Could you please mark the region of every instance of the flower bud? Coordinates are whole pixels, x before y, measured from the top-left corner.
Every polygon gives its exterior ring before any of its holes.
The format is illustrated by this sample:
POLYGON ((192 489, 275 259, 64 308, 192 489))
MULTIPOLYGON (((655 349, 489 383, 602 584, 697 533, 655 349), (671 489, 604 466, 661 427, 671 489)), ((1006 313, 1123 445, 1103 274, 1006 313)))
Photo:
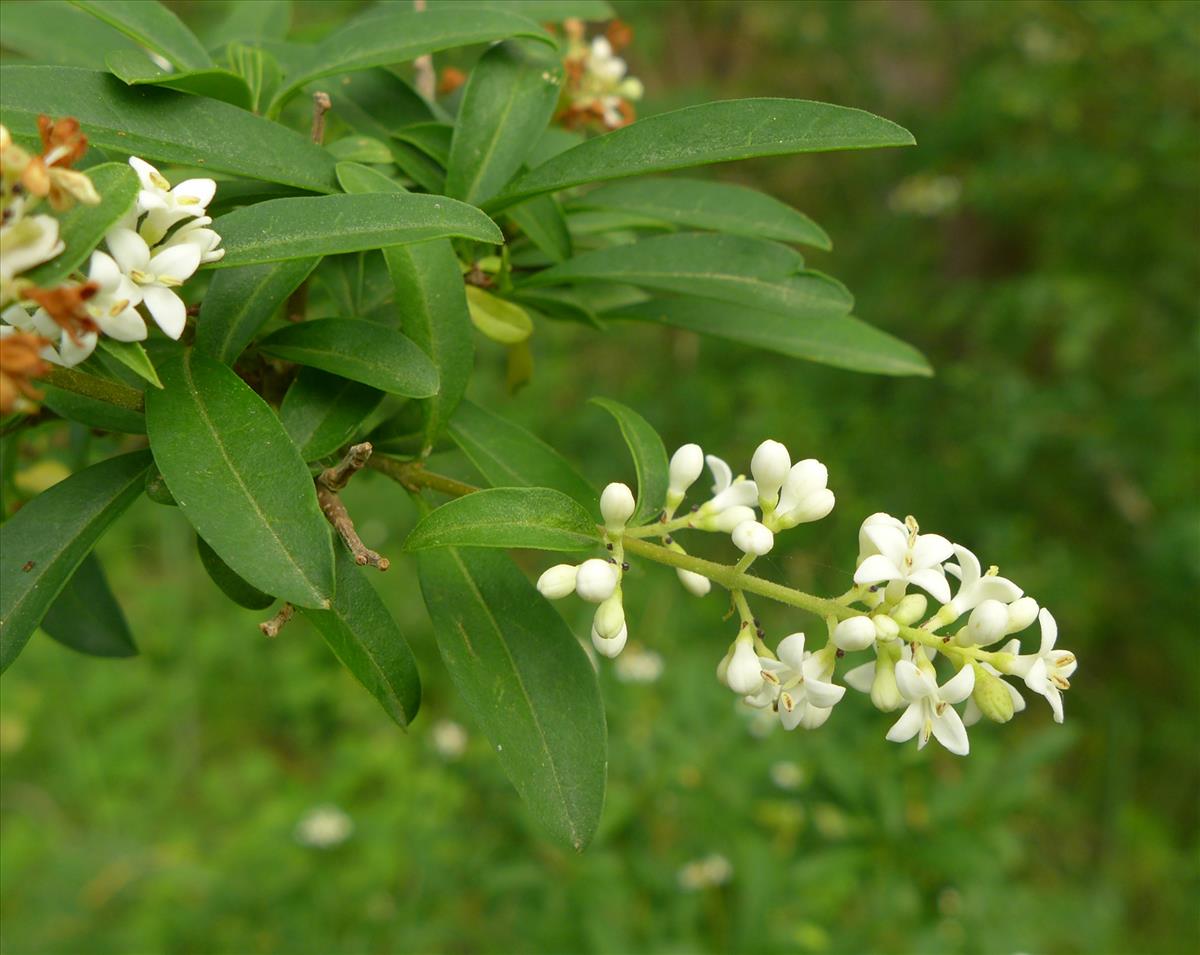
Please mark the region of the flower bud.
POLYGON ((761 663, 750 639, 739 638, 726 671, 726 683, 734 692, 744 696, 757 692, 763 684, 761 663))
POLYGON ((611 532, 619 532, 623 530, 629 519, 633 514, 636 506, 634 497, 628 486, 622 483, 616 482, 607 485, 602 493, 600 500, 601 513, 607 529, 611 532))
POLYGON ((1008 608, 998 600, 988 599, 981 602, 972 612, 969 618, 965 635, 968 644, 987 646, 1005 636, 1009 616, 1008 608))
POLYGON ((786 447, 779 442, 768 439, 760 444, 754 453, 751 464, 751 471, 757 486, 760 501, 767 501, 773 506, 776 502, 780 491, 791 467, 790 455, 786 447))
POLYGON ((837 624, 832 636, 834 642, 838 648, 848 652, 860 651, 872 645, 876 638, 876 626, 874 621, 869 617, 862 615, 843 620, 837 624))
POLYGON ((767 527, 755 520, 747 520, 736 526, 732 533, 733 543, 744 553, 756 556, 761 556, 769 552, 773 546, 774 535, 767 527))
POLYGON ((882 712, 891 712, 901 707, 905 702, 899 690, 894 671, 898 653, 894 657, 892 649, 885 645, 880 648, 876 663, 874 677, 870 691, 870 697, 873 705, 882 712))
POLYGON ((750 507, 743 505, 735 505, 715 513, 703 514, 695 524, 698 529, 730 533, 742 522, 755 520, 755 513, 750 507))
POLYGON ((996 723, 1007 723, 1014 715, 1014 702, 1008 686, 999 678, 977 663, 974 663, 975 683, 972 697, 983 716, 996 723))
POLYGON ((591 603, 600 603, 612 596, 618 584, 619 576, 617 567, 608 561, 598 558, 593 558, 586 561, 578 567, 576 577, 576 591, 581 598, 591 603))
POLYGON ((616 635, 610 639, 602 638, 593 627, 591 636, 593 645, 597 652, 609 658, 614 658, 620 654, 627 641, 627 628, 623 624, 616 635))
POLYGON ((915 593, 905 596, 896 607, 892 609, 889 615, 895 622, 903 626, 911 626, 923 617, 926 613, 928 602, 925 594, 915 593))
POLYGON ((558 564, 546 570, 540 577, 537 583, 537 588, 542 595, 549 599, 559 599, 566 596, 575 591, 578 568, 574 565, 564 564, 558 564))
POLYGON ((733 650, 732 646, 718 664, 716 670, 716 675, 719 682, 723 685, 728 686, 727 672, 733 655, 733 650))
POLYGON ((677 495, 680 500, 700 476, 704 466, 704 456, 699 444, 689 443, 682 446, 672 455, 669 466, 669 496, 677 495))
POLYGON ((1038 616, 1039 609, 1035 599, 1025 596, 1011 603, 1007 606, 1008 619, 1005 629, 1005 635, 1019 632, 1029 627, 1038 616))
POLYGON ((617 590, 614 594, 599 605, 593 619, 593 633, 605 640, 613 640, 625 627, 625 618, 621 591, 617 590))
POLYGON ((694 596, 703 597, 711 591, 711 583, 709 579, 700 574, 681 568, 676 568, 677 575, 682 585, 694 596))
POLYGON ((889 615, 885 614, 880 614, 871 618, 874 625, 875 632, 878 639, 886 642, 894 640, 899 634, 899 626, 895 620, 889 615))

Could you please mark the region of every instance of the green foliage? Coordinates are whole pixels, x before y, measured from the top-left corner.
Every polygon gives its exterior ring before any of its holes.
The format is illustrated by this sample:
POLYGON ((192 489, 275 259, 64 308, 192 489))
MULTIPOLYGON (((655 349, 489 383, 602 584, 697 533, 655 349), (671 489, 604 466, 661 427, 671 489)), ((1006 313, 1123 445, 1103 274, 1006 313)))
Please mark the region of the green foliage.
POLYGON ((526 548, 569 551, 593 548, 599 540, 596 525, 582 506, 561 492, 548 488, 488 488, 451 501, 426 515, 409 536, 404 546, 411 551, 447 547, 481 547, 526 548))
POLYGON ((269 263, 222 270, 215 275, 209 285, 198 317, 195 347, 197 352, 227 363, 232 363, 260 329, 316 267, 320 258, 297 258, 274 263, 269 263))
POLYGON ((637 476, 637 508, 629 523, 634 526, 646 523, 658 517, 659 509, 666 496, 668 485, 668 459, 662 439, 650 424, 635 411, 613 400, 604 398, 593 398, 592 403, 604 409, 616 420, 632 456, 637 476))
POLYGON ((101 565, 93 553, 89 553, 54 600, 41 623, 42 629, 60 643, 89 656, 102 657, 129 657, 138 653, 128 623, 108 583, 101 565))

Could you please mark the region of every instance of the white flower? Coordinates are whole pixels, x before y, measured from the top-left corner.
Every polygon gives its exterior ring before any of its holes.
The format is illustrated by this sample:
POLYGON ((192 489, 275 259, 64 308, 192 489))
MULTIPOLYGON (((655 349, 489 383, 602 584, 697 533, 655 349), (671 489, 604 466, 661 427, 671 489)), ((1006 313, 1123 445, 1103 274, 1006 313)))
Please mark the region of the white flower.
POLYGON ((952 544, 943 536, 932 534, 919 534, 914 530, 903 530, 889 523, 880 522, 863 526, 862 532, 879 552, 864 558, 853 577, 856 584, 868 584, 897 582, 903 587, 911 583, 921 587, 942 603, 950 601, 950 591, 941 565, 952 552, 952 544))
POLYGON ((142 299, 142 290, 122 273, 116 262, 109 255, 95 250, 91 256, 88 279, 99 287, 96 293, 86 302, 85 309, 105 334, 119 341, 141 341, 148 335, 145 322, 135 307, 142 299))
POLYGON ((173 188, 155 167, 137 157, 130 157, 129 163, 137 173, 142 185, 137 201, 138 212, 147 214, 140 228, 141 236, 151 245, 158 243, 172 226, 186 218, 197 218, 205 215, 207 206, 215 194, 216 184, 214 180, 205 178, 185 180, 173 188))
POLYGON ((749 636, 739 637, 724 673, 724 682, 736 693, 744 696, 756 693, 761 689, 763 684, 762 667, 760 659, 754 649, 752 640, 749 636))
POLYGON ((624 77, 627 70, 627 66, 624 60, 616 56, 608 39, 603 36, 597 36, 592 41, 588 59, 588 70, 595 77, 607 83, 616 84, 624 77))
POLYGON ((159 250, 179 245, 189 244, 195 246, 201 253, 200 261, 202 265, 218 261, 224 257, 225 250, 217 247, 222 240, 218 233, 207 227, 213 222, 209 216, 203 216, 186 223, 175 231, 170 237, 159 245, 159 250))
POLYGON ((1002 602, 992 599, 986 599, 978 604, 971 614, 964 632, 958 638, 959 642, 971 645, 987 646, 1001 639, 1006 635, 1009 621, 1009 608, 1002 602))
POLYGON ((769 692, 776 703, 781 723, 789 731, 801 725, 808 729, 817 728, 829 718, 833 706, 843 698, 846 688, 832 683, 833 658, 830 654, 805 652, 805 634, 796 633, 782 639, 776 651, 778 659, 760 658, 760 665, 766 676, 764 690, 755 700, 747 700, 753 705, 763 705, 763 697, 769 692))
POLYGON ((1056 722, 1063 723, 1064 717, 1061 693, 1070 687, 1069 680, 1077 668, 1077 660, 1073 653, 1055 648, 1058 632, 1056 622, 1048 610, 1042 608, 1038 617, 1041 633, 1041 641, 1038 653, 1018 656, 1008 668, 1008 672, 1021 676, 1030 690, 1044 696, 1050 705, 1056 722))
POLYGON ((777 505, 779 493, 791 467, 790 455, 787 448, 780 442, 769 439, 760 444, 753 454, 751 465, 751 469, 757 488, 760 506, 768 510, 777 505))
POLYGON ((832 511, 836 500, 833 494, 827 487, 828 473, 826 466, 815 459, 806 459, 791 466, 782 488, 777 508, 771 519, 772 526, 777 530, 788 529, 797 525, 822 519, 832 511))
POLYGON ((84 361, 95 349, 99 334, 95 331, 79 332, 74 339, 55 322, 44 309, 39 308, 31 316, 20 304, 12 304, 0 314, 8 326, 0 326, 0 335, 12 334, 12 328, 37 334, 51 342, 40 350, 39 354, 43 359, 62 366, 71 367, 84 361))
POLYGON ((593 626, 591 633, 592 643, 598 653, 610 658, 617 657, 626 644, 627 638, 627 627, 623 624, 613 638, 603 638, 593 626))
POLYGON ((122 270, 141 290, 144 303, 159 326, 171 338, 178 339, 182 334, 186 321, 186 306, 173 290, 189 278, 200 265, 201 251, 197 246, 189 243, 166 247, 152 255, 149 245, 139 233, 127 228, 117 227, 107 233, 106 240, 113 257, 122 270))
POLYGON ((619 572, 617 566, 605 559, 593 558, 586 561, 577 568, 575 588, 579 596, 586 601, 599 604, 612 596, 619 582, 619 572))
MULTIPOLYGON (((1010 683, 1003 679, 1003 674, 990 664, 978 661, 975 665, 979 666, 989 674, 997 678, 1006 690, 1011 700, 1013 713, 1022 712, 1026 706, 1025 700, 1017 689, 1010 683)), ((982 719, 983 713, 973 694, 967 701, 962 718, 965 726, 970 727, 982 719)))
POLYGON ((877 526, 892 527, 906 533, 907 529, 903 521, 882 512, 876 512, 864 520, 859 530, 859 554, 857 559, 856 566, 861 565, 868 557, 881 552, 867 533, 868 529, 877 526))
POLYGON ((755 520, 755 512, 749 506, 738 504, 723 509, 715 513, 706 513, 705 508, 701 508, 696 517, 690 522, 690 526, 703 530, 731 533, 737 526, 745 522, 755 520))
POLYGON ((560 599, 575 591, 578 567, 567 564, 558 564, 548 569, 539 577, 537 588, 542 595, 549 599, 560 599))
POLYGON ((1008 605, 1022 596, 1022 590, 1014 582, 991 573, 983 575, 980 561, 971 551, 961 545, 953 544, 953 550, 959 564, 948 563, 944 569, 961 580, 958 589, 950 605, 959 615, 976 607, 985 600, 995 600, 1008 605))
POLYGON ((704 465, 704 456, 700 445, 689 443, 678 448, 671 457, 669 467, 669 486, 667 498, 667 511, 672 514, 685 497, 688 490, 701 475, 704 465))
POLYGON ((326 849, 337 846, 350 837, 354 828, 353 822, 348 815, 336 806, 327 805, 316 807, 305 814, 297 824, 295 831, 295 837, 298 842, 311 848, 326 849))
POLYGON ((737 524, 732 533, 732 541, 743 553, 761 557, 772 549, 774 537, 772 531, 760 522, 753 520, 747 520, 737 524))
POLYGON ((463 756, 469 741, 469 736, 466 730, 459 724, 451 720, 441 719, 434 723, 431 729, 431 736, 433 747, 441 757, 449 761, 455 761, 463 756))
POLYGON ((973 668, 969 665, 959 670, 957 674, 940 687, 931 673, 921 670, 910 661, 902 659, 895 664, 895 676, 901 694, 910 705, 888 732, 887 739, 896 742, 905 742, 918 735, 918 749, 926 746, 931 734, 949 751, 958 755, 966 755, 969 751, 969 742, 962 719, 952 705, 968 698, 974 687, 975 676, 973 668))
POLYGON ((664 670, 664 662, 662 656, 655 651, 642 649, 635 644, 626 652, 621 654, 615 666, 616 677, 622 682, 640 684, 653 683, 660 678, 664 670))
POLYGON ((706 461, 714 479, 712 489, 713 497, 701 507, 700 512, 704 514, 718 513, 733 506, 751 506, 757 503, 758 491, 755 483, 740 476, 735 479, 731 469, 725 461, 713 455, 706 455, 706 461))
POLYGON ((1006 628, 1006 634, 1016 633, 1026 629, 1038 617, 1039 609, 1035 599, 1025 596, 1015 601, 1008 606, 1008 622, 1006 628))
POLYGON ((844 678, 847 685, 864 694, 869 694, 873 705, 884 713, 896 710, 904 703, 895 678, 895 664, 900 659, 911 659, 911 650, 906 644, 898 654, 892 646, 876 644, 877 659, 849 670, 844 678))
POLYGON ((706 596, 711 591, 711 581, 702 575, 682 568, 676 568, 678 578, 685 589, 695 596, 700 597, 706 596))
POLYGON ((605 487, 600 498, 600 508, 607 530, 613 533, 621 533, 635 509, 635 499, 628 486, 619 482, 612 482, 605 487))
POLYGON ((678 871, 677 877, 680 888, 685 891, 695 891, 728 883, 733 874, 732 865, 726 857, 714 853, 702 859, 689 862, 678 871))
POLYGON ((837 647, 848 652, 861 651, 874 644, 877 635, 875 622, 869 616, 861 615, 840 621, 835 628, 832 637, 834 642, 837 647))
POLYGON ((0 285, 3 289, 0 293, 0 306, 16 298, 16 293, 10 286, 15 277, 57 256, 65 247, 59 236, 59 221, 52 216, 41 214, 21 217, 0 229, 0 285))

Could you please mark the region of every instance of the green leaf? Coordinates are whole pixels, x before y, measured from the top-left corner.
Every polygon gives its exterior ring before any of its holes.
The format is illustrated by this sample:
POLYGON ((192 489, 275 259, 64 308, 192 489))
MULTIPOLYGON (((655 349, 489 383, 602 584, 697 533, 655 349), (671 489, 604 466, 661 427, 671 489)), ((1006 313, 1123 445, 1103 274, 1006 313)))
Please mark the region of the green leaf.
POLYGON ((576 322, 598 330, 603 330, 605 326, 589 305, 580 301, 578 296, 568 289, 549 288, 547 289, 519 289, 511 293, 514 300, 550 318, 576 322))
POLYGON ((551 159, 520 177, 506 192, 488 205, 500 209, 525 197, 587 183, 761 156, 823 151, 911 145, 914 141, 909 132, 889 121, 860 110, 804 100, 761 98, 723 101, 699 105, 652 116, 590 140, 551 159))
POLYGON ((0 551, 0 673, 16 658, 56 598, 105 530, 142 492, 151 457, 143 451, 109 459, 70 476, 23 506, 3 527, 3 547, 0 551))
MULTIPOLYGON (((248 46, 239 42, 232 42, 227 45, 226 55, 232 69, 241 79, 249 92, 249 108, 258 114, 262 111, 282 80, 282 71, 277 61, 269 52, 257 46, 248 46)), ((258 5, 238 3, 237 7, 258 5)))
POLYGON ((477 205, 497 194, 519 169, 553 114, 563 82, 563 67, 555 52, 540 44, 514 41, 492 46, 472 69, 455 123, 446 176, 446 194, 477 205))
POLYGON ((146 393, 147 428, 156 461, 175 500, 196 529, 231 568, 253 586, 299 606, 328 607, 334 584, 333 556, 329 528, 319 508, 312 479, 306 465, 270 407, 229 368, 205 356, 189 352, 159 368, 165 389, 146 393))
POLYGON ((328 80, 328 87, 336 91, 336 114, 356 131, 386 142, 390 136, 406 126, 433 121, 435 117, 429 106, 407 82, 386 69, 378 68, 335 76, 328 80))
POLYGON ((240 41, 251 43, 262 40, 282 40, 288 33, 292 17, 292 0, 255 0, 251 2, 232 1, 226 4, 227 12, 223 19, 212 24, 201 36, 210 47, 223 46, 231 41, 240 41))
POLYGON ((487 337, 499 343, 511 345, 525 341, 533 332, 532 320, 526 311, 518 305, 500 298, 476 286, 466 286, 466 296, 471 321, 478 330, 487 337))
POLYGON ((377 139, 365 136, 352 135, 341 138, 327 145, 327 150, 341 162, 349 162, 373 164, 387 164, 392 162, 392 153, 389 145, 377 139))
POLYGON ((437 372, 427 356, 410 340, 395 329, 360 320, 331 318, 314 320, 286 326, 261 340, 258 346, 264 353, 329 372, 395 394, 411 397, 428 397, 436 394, 438 387, 437 372))
POLYGON ((826 250, 831 248, 830 238, 818 225, 805 215, 782 202, 757 190, 735 184, 684 178, 649 178, 608 184, 572 200, 570 208, 623 212, 658 220, 682 227, 717 231, 791 243, 802 243, 826 250))
POLYGON ((55 258, 25 273, 24 277, 41 287, 50 288, 62 283, 77 269, 81 268, 107 232, 133 205, 141 186, 134 170, 125 163, 108 163, 86 170, 102 201, 97 205, 77 204, 59 220, 59 235, 66 249, 55 258))
POLYGON ((446 123, 433 121, 416 123, 401 128, 392 134, 394 139, 414 146, 444 169, 448 163, 453 134, 453 127, 446 123))
POLYGON ((681 233, 645 238, 640 241, 588 252, 528 277, 519 287, 524 289, 571 283, 631 284, 641 287, 717 299, 742 307, 757 307, 809 316, 846 314, 854 300, 840 283, 817 272, 797 272, 804 260, 791 248, 773 242, 734 235, 699 233, 681 233))
POLYGON ((229 599, 240 606, 253 610, 261 610, 270 606, 275 602, 275 598, 248 583, 228 566, 203 538, 197 535, 196 540, 198 553, 202 564, 210 578, 229 599))
POLYGON ((145 434, 144 416, 140 413, 113 405, 107 402, 58 388, 52 385, 39 383, 39 390, 43 392, 42 403, 60 416, 94 428, 128 434, 145 434))
POLYGON ((912 346, 851 316, 817 317, 797 320, 794 316, 745 307, 732 309, 725 303, 687 296, 670 299, 656 299, 624 306, 604 313, 606 318, 657 322, 820 363, 862 372, 892 375, 931 375, 932 371, 925 357, 912 346))
POLYGON ((102 335, 97 341, 101 350, 132 371, 140 378, 157 388, 162 388, 162 384, 154 366, 142 345, 136 342, 122 342, 102 335))
POLYGON ((269 320, 297 287, 307 278, 321 259, 317 258, 297 258, 277 263, 267 263, 219 271, 214 276, 204 296, 196 326, 195 351, 231 365, 261 327, 269 320))
POLYGON ((524 16, 541 23, 562 21, 573 18, 589 21, 607 21, 615 16, 611 6, 603 0, 429 0, 429 9, 450 8, 461 11, 466 7, 499 10, 524 16))
POLYGON ((475 10, 467 17, 458 9, 416 11, 388 9, 353 20, 327 36, 306 55, 300 67, 287 81, 275 98, 273 108, 276 112, 291 95, 309 82, 328 75, 408 61, 425 54, 480 43, 489 43, 515 36, 533 37, 552 44, 551 38, 534 21, 499 11, 475 10))
POLYGON ((15 135, 36 136, 38 114, 77 117, 93 146, 139 156, 147 160, 172 163, 289 185, 313 192, 334 192, 334 158, 299 133, 230 105, 157 87, 129 87, 106 73, 62 67, 0 66, 0 118, 15 135))
POLYGON ((41 623, 42 629, 56 641, 79 652, 96 657, 128 657, 136 655, 137 651, 128 623, 106 579, 99 561, 93 553, 89 553, 54 601, 41 623))
POLYGON ((492 743, 503 768, 531 811, 532 818, 552 837, 582 852, 595 833, 603 807, 607 760, 607 737, 604 712, 595 671, 582 647, 558 615, 506 555, 487 551, 446 549, 421 553, 418 562, 421 585, 441 654, 458 691, 473 711, 478 725, 492 743))
POLYGON ((80 66, 101 70, 105 69, 105 54, 116 49, 139 50, 138 46, 120 33, 63 0, 5 0, 0 6, 0 35, 4 49, 23 55, 35 63, 80 66))
POLYGON ((416 716, 421 701, 421 687, 416 661, 400 629, 362 570, 345 550, 339 546, 336 559, 337 581, 336 594, 332 607, 327 610, 301 610, 302 614, 315 625, 338 658, 364 687, 376 698, 390 718, 402 727, 407 727, 416 716))
POLYGON ((165 71, 140 51, 119 50, 110 53, 106 59, 107 68, 121 80, 131 86, 155 85, 220 100, 247 110, 253 105, 251 92, 245 80, 237 74, 223 68, 211 67, 195 70, 165 71))
POLYGON ((212 60, 199 40, 172 11, 154 0, 72 0, 74 5, 114 27, 140 45, 162 56, 179 70, 196 70, 213 66, 212 60))
MULTIPOLYGON (((434 240, 429 242, 384 248, 383 253, 392 281, 403 329, 433 362, 439 377, 439 393, 423 404, 425 450, 430 449, 464 394, 473 368, 474 348, 465 289, 457 256, 449 240, 434 240)), ((348 193, 402 191, 401 187, 376 171, 351 164, 339 164, 338 179, 348 193)))
POLYGON ((503 236, 496 224, 474 207, 442 196, 414 194, 371 194, 281 198, 258 203, 221 216, 212 226, 222 237, 226 255, 212 266, 218 268, 358 251, 437 238, 460 237, 491 243, 503 243, 503 236))
POLYGON ((562 262, 572 255, 572 242, 566 219, 556 200, 551 196, 542 195, 506 209, 508 215, 536 247, 543 251, 555 262, 562 262))
POLYGON ((599 520, 598 494, 568 461, 538 437, 511 421, 465 399, 459 406, 450 422, 449 435, 488 483, 494 487, 549 487, 565 494, 587 509, 593 520, 599 520))
POLYGON ((357 382, 312 368, 302 368, 288 390, 280 407, 280 416, 283 426, 306 461, 313 461, 331 454, 348 442, 365 419, 377 408, 384 398, 384 392, 357 382))
POLYGON ((646 523, 658 517, 664 506, 669 483, 668 460, 663 441, 656 431, 640 414, 614 400, 599 397, 590 399, 592 403, 602 408, 616 419, 634 461, 638 484, 638 505, 629 525, 634 526, 646 523))
POLYGON ((412 531, 406 541, 405 548, 410 551, 442 547, 483 547, 524 548, 567 551, 588 549, 600 543, 596 523, 582 506, 562 492, 548 488, 492 488, 478 491, 450 501, 427 514, 412 531))

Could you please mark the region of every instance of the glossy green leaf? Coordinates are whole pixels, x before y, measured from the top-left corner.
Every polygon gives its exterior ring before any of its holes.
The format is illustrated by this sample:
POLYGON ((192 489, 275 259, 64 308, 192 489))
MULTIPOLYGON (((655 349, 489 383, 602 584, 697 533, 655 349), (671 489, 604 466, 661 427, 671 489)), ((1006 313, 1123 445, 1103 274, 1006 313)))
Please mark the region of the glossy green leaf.
POLYGON ((806 100, 762 98, 712 102, 651 116, 588 141, 558 155, 520 177, 505 193, 488 205, 497 209, 529 196, 588 183, 761 156, 914 144, 911 134, 898 125, 864 111, 806 100))
POLYGON ((110 588, 100 563, 94 553, 89 553, 53 602, 41 623, 42 629, 59 643, 90 656, 123 658, 137 655, 137 650, 127 620, 110 588))
POLYGON ((630 522, 631 526, 644 524, 658 517, 664 506, 669 483, 668 460, 663 441, 656 431, 640 414, 614 400, 603 398, 593 398, 590 402, 604 409, 616 419, 634 462, 638 485, 637 509, 630 522))
POLYGON ((321 512, 308 468, 270 407, 229 368, 205 356, 190 352, 159 367, 165 389, 148 391, 146 403, 147 427, 155 459, 175 500, 196 529, 230 568, 253 586, 300 606, 327 607, 334 588, 333 557, 329 528, 321 512))
POLYGON ((448 163, 454 128, 446 123, 433 121, 416 123, 401 128, 393 134, 393 138, 414 146, 444 169, 448 163))
POLYGON ((157 0, 71 0, 74 5, 107 23, 139 44, 163 57, 179 70, 196 70, 213 66, 212 60, 201 42, 175 14, 157 0))
POLYGON ((352 438, 361 424, 383 401, 386 393, 357 382, 312 368, 302 368, 288 390, 280 407, 280 420, 305 461, 313 461, 334 453, 352 438))
POLYGON ((0 6, 0 36, 5 49, 26 57, 35 63, 80 66, 101 70, 105 69, 105 57, 108 52, 119 49, 138 50, 139 46, 119 32, 63 0, 5 0, 0 6))
MULTIPOLYGON (((383 253, 392 281, 404 331, 433 362, 439 377, 439 393, 423 404, 425 449, 430 449, 464 394, 473 368, 474 348, 465 290, 457 256, 449 240, 434 240, 429 242, 384 248, 383 253)), ((338 168, 339 180, 347 192, 397 192, 402 188, 373 169, 342 163, 338 168)))
POLYGON ((144 416, 138 412, 115 406, 110 403, 45 384, 39 384, 39 389, 43 394, 42 404, 62 417, 81 423, 88 427, 128 434, 145 434, 144 416))
POLYGON ((231 365, 261 327, 267 322, 314 269, 320 258, 297 258, 276 263, 267 263, 219 271, 214 276, 203 299, 196 326, 195 351, 231 365))
POLYGON ((40 287, 53 287, 64 281, 77 269, 83 268, 89 257, 111 227, 132 208, 141 185, 134 170, 125 163, 107 163, 86 170, 101 198, 99 205, 77 204, 60 218, 59 235, 65 246, 64 251, 57 257, 25 273, 25 277, 40 287))
POLYGON ((533 324, 529 314, 518 304, 504 300, 476 286, 466 286, 466 295, 471 321, 478 330, 487 337, 502 344, 512 345, 525 341, 532 334, 533 324))
POLYGON ((353 20, 324 38, 304 58, 298 70, 290 76, 276 97, 273 106, 277 110, 288 97, 308 83, 324 76, 408 61, 425 54, 480 43, 489 43, 515 36, 539 38, 550 44, 551 38, 533 21, 501 11, 473 10, 469 16, 455 8, 422 11, 390 8, 353 20))
POLYGON ((567 551, 588 549, 599 543, 596 523, 582 506, 562 492, 548 488, 487 488, 450 501, 427 514, 412 531, 406 541, 405 548, 410 551, 441 547, 485 547, 524 548, 567 551))
POLYGON ((463 400, 450 422, 449 435, 492 487, 545 487, 557 490, 569 496, 586 509, 594 520, 599 518, 598 494, 568 461, 538 437, 508 419, 471 402, 463 400))
POLYGON ((828 235, 807 216, 782 202, 757 190, 736 184, 685 178, 646 178, 613 183, 601 187, 572 200, 570 208, 623 212, 658 220, 682 227, 717 231, 791 243, 801 243, 827 250, 832 247, 828 235))
POLYGON ((513 300, 550 318, 576 322, 602 331, 605 326, 590 306, 580 299, 586 298, 586 289, 583 295, 577 295, 572 289, 548 288, 546 289, 518 289, 511 293, 513 300))
POLYGON ((393 139, 392 146, 393 160, 399 169, 416 185, 432 194, 441 194, 444 187, 444 172, 441 166, 420 150, 408 143, 393 139))
POLYGON ((607 21, 615 16, 612 7, 603 0, 429 0, 429 9, 452 8, 460 11, 467 7, 500 10, 525 16, 540 23, 557 22, 573 18, 589 21, 607 21))
POLYGON ((395 394, 411 397, 428 397, 435 394, 438 388, 437 372, 430 360, 413 342, 395 329, 364 321, 351 319, 318 319, 287 326, 262 339, 258 346, 264 353, 319 369, 395 394))
POLYGON ((442 657, 460 695, 466 701, 536 823, 551 836, 581 852, 595 833, 603 806, 607 763, 607 736, 604 712, 595 671, 585 652, 560 617, 505 554, 468 549, 424 551, 418 558, 420 581, 442 657))
POLYGON ((543 194, 506 209, 507 214, 537 248, 543 251, 554 262, 561 262, 571 257, 573 251, 570 231, 562 211, 554 197, 543 194))
POLYGON ((421 701, 421 685, 415 659, 398 625, 367 578, 366 573, 343 548, 339 547, 336 560, 337 580, 336 594, 332 607, 327 610, 301 610, 302 614, 315 625, 338 658, 364 687, 376 698, 390 718, 402 727, 407 727, 416 716, 421 701))
POLYGON ((177 507, 178 505, 166 484, 156 465, 152 465, 147 475, 145 485, 145 494, 149 500, 162 506, 177 507))
POLYGON ((37 136, 37 115, 73 116, 79 120, 93 146, 141 156, 148 161, 173 163, 294 186, 312 192, 334 192, 334 158, 299 133, 225 103, 156 87, 129 87, 109 74, 63 67, 0 66, 0 118, 14 134, 37 136))
POLYGON ((99 348, 123 366, 131 370, 140 378, 157 388, 163 387, 161 381, 144 347, 137 342, 122 342, 102 335, 98 341, 99 348))
POLYGON ((799 320, 794 316, 690 297, 656 299, 624 306, 605 313, 606 318, 651 321, 737 342, 794 357, 857 371, 891 375, 931 375, 932 371, 925 357, 914 347, 852 316, 819 317, 799 320))
POLYGON ((350 162, 372 164, 387 164, 393 161, 389 145, 375 138, 358 135, 350 135, 327 144, 326 148, 340 162, 350 162))
POLYGON ((388 137, 404 127, 419 123, 431 122, 435 118, 429 106, 407 82, 386 69, 376 68, 331 77, 326 82, 336 98, 337 115, 356 131, 386 142, 388 137))
MULTIPOLYGON (((232 42, 227 45, 226 56, 232 69, 245 85, 249 96, 249 107, 256 113, 261 113, 282 80, 282 70, 275 58, 267 51, 258 46, 251 46, 238 42, 232 42)), ((239 7, 256 5, 239 3, 234 5, 239 7)))
POLYGON ((275 598, 248 583, 230 568, 210 546, 197 534, 196 539, 197 549, 202 565, 210 578, 229 599, 240 606, 253 610, 261 610, 270 606, 275 602, 275 598))
POLYGON ((212 227, 221 235, 227 255, 213 266, 220 268, 358 251, 437 238, 460 237, 501 244, 503 236, 496 224, 474 207, 443 196, 412 194, 386 195, 346 195, 282 198, 247 206, 217 219, 212 227))
POLYGON ((555 109, 563 81, 563 67, 555 51, 531 42, 511 41, 494 46, 483 55, 471 71, 455 123, 446 176, 446 194, 477 205, 497 194, 520 168, 555 109))
POLYGON ((0 549, 0 673, 12 664, 60 592, 110 524, 141 494, 151 456, 143 451, 108 459, 74 474, 24 505, 0 530, 3 545, 0 549))
POLYGON ((106 59, 107 68, 121 80, 130 86, 155 85, 197 95, 211 97, 244 109, 249 109, 252 104, 251 91, 245 80, 235 73, 217 66, 194 70, 170 71, 164 70, 139 51, 120 50, 110 53, 106 59))

